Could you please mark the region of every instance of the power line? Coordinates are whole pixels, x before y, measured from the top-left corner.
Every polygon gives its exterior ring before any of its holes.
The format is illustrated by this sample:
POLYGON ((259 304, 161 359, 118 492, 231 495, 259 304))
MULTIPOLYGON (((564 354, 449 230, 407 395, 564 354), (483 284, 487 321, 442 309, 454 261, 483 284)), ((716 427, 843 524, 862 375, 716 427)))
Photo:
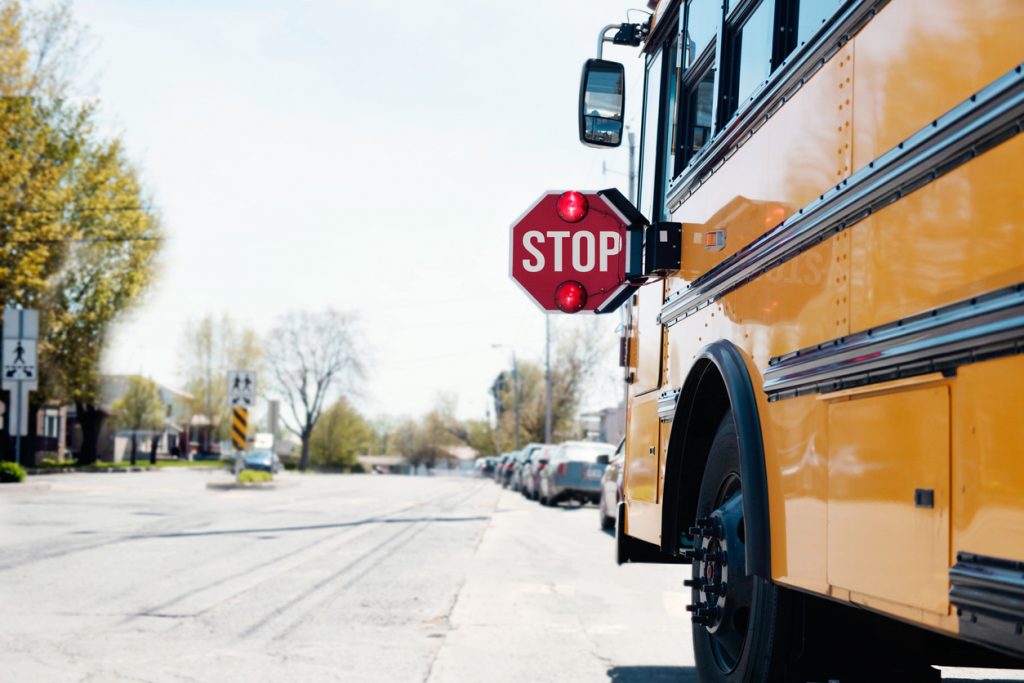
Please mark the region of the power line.
POLYGON ((105 237, 83 238, 67 238, 45 239, 38 238, 22 239, 11 239, 0 241, 0 244, 51 244, 74 243, 105 243, 128 242, 161 242, 167 238, 161 237, 135 236, 126 236, 124 237, 105 237))

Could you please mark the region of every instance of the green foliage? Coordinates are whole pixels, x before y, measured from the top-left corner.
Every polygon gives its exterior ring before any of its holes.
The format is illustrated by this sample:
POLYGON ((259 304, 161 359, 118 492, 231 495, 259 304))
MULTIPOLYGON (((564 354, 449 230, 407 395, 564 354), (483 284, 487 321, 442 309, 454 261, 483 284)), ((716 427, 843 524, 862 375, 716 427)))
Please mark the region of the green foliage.
POLYGON ((106 139, 95 131, 95 103, 68 96, 74 73, 83 62, 80 52, 81 34, 73 23, 67 4, 42 11, 25 11, 17 0, 0 0, 0 181, 0 301, 41 310, 39 358, 43 383, 36 398, 52 397, 92 406, 98 401, 98 365, 109 331, 121 312, 135 303, 155 276, 154 266, 162 235, 159 222, 118 139, 106 139))
POLYGON ((488 420, 476 419, 478 420, 467 420, 462 424, 465 431, 465 444, 477 451, 479 456, 487 456, 497 454, 497 435, 495 429, 488 420))
POLYGON ((242 484, 257 484, 266 483, 272 481, 272 475, 268 472, 248 469, 241 471, 238 477, 238 482, 242 484))
POLYGON ((76 467, 77 463, 72 460, 65 460, 63 461, 52 458, 43 458, 37 463, 36 467, 42 469, 60 469, 76 467))
POLYGON ((21 482, 25 479, 26 475, 24 468, 17 464, 12 462, 4 461, 0 463, 0 483, 17 483, 21 482))
POLYGON ((128 380, 127 387, 123 395, 114 402, 112 407, 115 425, 120 429, 136 431, 147 430, 157 430, 163 427, 166 414, 165 406, 161 400, 158 388, 155 382, 140 376, 130 376, 128 380))
POLYGON ((323 413, 314 428, 310 440, 310 448, 311 460, 315 465, 323 467, 344 467, 349 468, 356 464, 358 455, 367 452, 374 442, 374 433, 368 422, 345 398, 341 398, 323 413))

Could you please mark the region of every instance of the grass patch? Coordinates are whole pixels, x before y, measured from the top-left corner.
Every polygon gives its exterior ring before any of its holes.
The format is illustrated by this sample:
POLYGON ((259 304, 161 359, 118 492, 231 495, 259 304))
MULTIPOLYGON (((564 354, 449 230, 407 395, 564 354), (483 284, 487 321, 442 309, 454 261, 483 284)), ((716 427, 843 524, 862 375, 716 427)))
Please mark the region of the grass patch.
POLYGON ((23 481, 26 476, 25 470, 19 464, 4 461, 0 463, 0 483, 18 483, 23 481))
POLYGON ((238 481, 243 484, 254 484, 267 483, 272 481, 272 475, 268 472, 246 469, 239 474, 238 481))

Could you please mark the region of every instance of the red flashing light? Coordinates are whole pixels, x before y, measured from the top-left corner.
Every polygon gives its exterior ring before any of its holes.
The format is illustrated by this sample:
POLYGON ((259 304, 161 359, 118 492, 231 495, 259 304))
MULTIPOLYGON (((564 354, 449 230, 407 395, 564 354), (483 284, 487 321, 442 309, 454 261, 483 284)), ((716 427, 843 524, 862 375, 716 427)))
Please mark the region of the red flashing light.
POLYGON ((566 313, 574 313, 579 311, 585 306, 587 299, 587 294, 586 290, 581 283, 573 280, 569 280, 557 285, 555 292, 555 303, 559 310, 566 313))
POLYGON ((565 476, 567 473, 567 463, 563 462, 558 465, 556 472, 556 476, 565 476))
POLYGON ((567 191, 560 196, 557 202, 557 213, 562 220, 569 223, 577 223, 585 217, 589 209, 588 202, 585 196, 577 191, 567 191))

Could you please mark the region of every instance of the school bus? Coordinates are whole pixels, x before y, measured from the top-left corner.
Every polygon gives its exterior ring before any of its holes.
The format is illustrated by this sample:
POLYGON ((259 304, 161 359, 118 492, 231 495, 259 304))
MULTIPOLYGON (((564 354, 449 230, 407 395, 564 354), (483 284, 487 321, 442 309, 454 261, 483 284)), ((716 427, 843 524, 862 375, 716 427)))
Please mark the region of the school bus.
POLYGON ((622 140, 622 68, 599 53, 607 43, 639 49, 644 64, 638 209, 655 226, 677 233, 678 257, 670 272, 637 285, 628 307, 626 460, 617 532, 619 562, 683 562, 692 599, 693 641, 699 681, 938 680, 934 665, 1021 666, 1024 649, 1024 134, 1024 1, 991 0, 661 0, 642 24, 608 25, 598 37, 599 59, 587 62, 581 87, 580 136, 588 145, 617 146, 622 140))

